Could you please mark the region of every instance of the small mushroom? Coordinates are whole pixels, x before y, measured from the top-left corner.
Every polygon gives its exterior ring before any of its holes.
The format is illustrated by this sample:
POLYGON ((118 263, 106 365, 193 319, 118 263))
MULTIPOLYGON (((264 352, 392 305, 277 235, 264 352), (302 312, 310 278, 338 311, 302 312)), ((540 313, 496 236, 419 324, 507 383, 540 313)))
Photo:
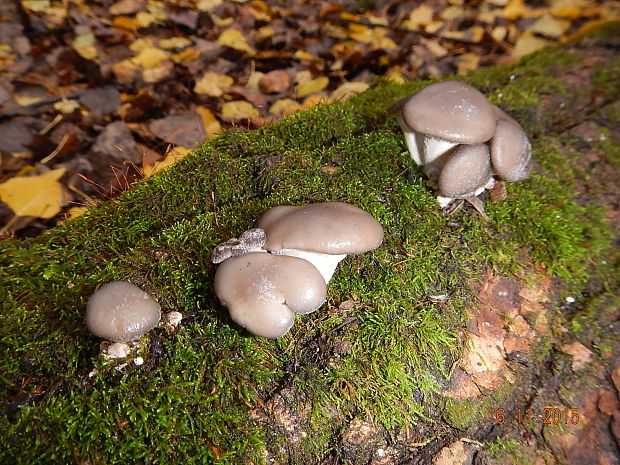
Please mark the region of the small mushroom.
POLYGON ((273 255, 266 253, 251 252, 246 254, 229 258, 221 263, 216 273, 214 283, 215 291, 222 304, 228 308, 232 319, 237 323, 255 335, 270 338, 277 338, 287 333, 293 324, 295 314, 304 314, 313 312, 322 305, 326 297, 326 284, 318 270, 311 264, 304 260, 294 257, 273 255))
POLYGON ((272 254, 299 257, 312 263, 320 272, 326 283, 330 280, 338 263, 348 254, 362 253, 378 247, 383 241, 383 228, 372 216, 360 208, 341 202, 326 202, 300 206, 278 206, 267 211, 260 219, 258 226, 266 232, 266 241, 263 248, 272 254))
POLYGON ((410 154, 415 163, 419 165, 428 165, 451 151, 457 144, 478 144, 486 142, 494 136, 496 125, 496 116, 494 108, 482 93, 468 84, 458 81, 447 81, 429 85, 420 91, 395 103, 390 110, 397 113, 396 117, 404 133, 410 154))
POLYGON ((527 136, 520 125, 511 119, 500 119, 497 123, 497 127, 495 135, 490 143, 490 153, 493 172, 500 178, 507 181, 514 182, 525 179, 529 176, 531 169, 531 145, 527 136))
POLYGON ((160 306, 145 292, 136 286, 126 281, 116 281, 105 284, 90 297, 86 309, 86 325, 92 333, 104 339, 116 342, 124 342, 137 339, 148 332, 158 324, 161 316, 160 306))
POLYGON ((479 144, 475 145, 461 145, 450 156, 441 170, 438 181, 440 196, 436 197, 441 207, 446 207, 455 199, 465 199, 478 195, 487 188, 491 188, 494 183, 491 166, 489 150, 486 144, 479 144))

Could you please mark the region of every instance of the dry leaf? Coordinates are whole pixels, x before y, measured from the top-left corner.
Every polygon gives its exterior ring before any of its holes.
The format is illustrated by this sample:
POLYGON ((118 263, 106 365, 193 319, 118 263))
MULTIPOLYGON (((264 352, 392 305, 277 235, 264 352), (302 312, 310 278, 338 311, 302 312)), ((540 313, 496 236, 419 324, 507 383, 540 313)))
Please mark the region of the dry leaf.
POLYGON ((516 42, 513 50, 511 54, 512 58, 518 59, 530 53, 534 52, 543 48, 549 45, 547 41, 539 38, 528 32, 522 34, 516 42))
POLYGON ((364 82, 348 82, 341 85, 332 93, 332 97, 334 101, 343 101, 347 100, 356 94, 363 92, 369 88, 368 84, 364 82))
POLYGON ((276 101, 269 109, 269 113, 270 113, 276 116, 280 116, 292 114, 301 109, 301 105, 296 101, 292 99, 288 98, 284 98, 276 101))
POLYGON ((227 102, 222 105, 222 109, 221 113, 223 117, 232 120, 238 120, 252 118, 258 118, 260 115, 258 109, 248 102, 246 101, 239 100, 227 102))
POLYGON ((196 8, 201 11, 211 12, 216 9, 215 8, 223 3, 223 0, 199 0, 196 4, 196 8))
POLYGON ((259 88, 262 92, 267 93, 279 93, 284 91, 288 89, 291 83, 291 79, 289 73, 285 70, 273 70, 263 75, 258 82, 259 88))
POLYGON ((143 10, 146 6, 145 0, 122 0, 112 5, 108 10, 110 14, 115 15, 125 15, 137 13, 139 11, 143 10))
POLYGON ((65 168, 59 168, 37 176, 24 176, 11 178, 0 185, 0 200, 9 206, 16 216, 20 217, 31 216, 41 218, 51 218, 59 212, 63 203, 64 193, 62 184, 57 181, 65 174, 65 168))
POLYGON ((80 55, 84 58, 88 60, 93 60, 98 57, 98 53, 95 47, 95 35, 91 32, 87 32, 89 33, 77 35, 73 41, 72 46, 76 51, 80 55))
POLYGON ((559 38, 570 28, 570 22, 565 20, 558 20, 549 14, 548 13, 535 21, 527 30, 528 32, 537 33, 550 38, 559 38))
POLYGON ((138 55, 130 59, 132 63, 144 69, 149 69, 154 68, 160 66, 164 62, 168 60, 168 54, 164 51, 160 49, 153 47, 146 47, 140 51, 138 55))
POLYGON ((205 94, 214 97, 219 97, 223 95, 225 89, 233 85, 234 80, 229 76, 208 71, 195 83, 194 92, 198 94, 205 94))
POLYGON ((412 31, 416 31, 422 26, 428 24, 433 21, 433 9, 429 6, 424 3, 409 13, 409 18, 403 22, 403 27, 404 27, 412 31))
POLYGON ((173 38, 163 39, 159 41, 159 46, 164 49, 181 49, 186 47, 192 44, 191 40, 185 37, 171 37, 173 38))
POLYGON ((329 83, 329 78, 325 76, 320 76, 318 78, 300 83, 296 87, 296 94, 298 98, 302 98, 313 93, 320 91, 327 87, 329 83))
POLYGON ((313 61, 321 61, 321 59, 317 56, 302 50, 298 50, 294 53, 294 57, 300 60, 313 61))
POLYGON ((304 100, 302 107, 304 109, 308 109, 320 104, 326 104, 334 102, 332 98, 321 94, 313 94, 304 100))
POLYGON ((142 170, 144 177, 149 177, 156 173, 161 171, 171 166, 177 162, 185 157, 193 149, 182 147, 175 147, 174 149, 170 150, 162 160, 158 161, 151 165, 146 165, 142 167, 142 170))
POLYGON ((208 140, 223 132, 220 122, 216 118, 212 111, 208 108, 204 106, 196 107, 196 112, 201 116, 206 133, 206 139, 208 140))
POLYGON ((223 31, 217 39, 217 44, 228 47, 251 54, 255 54, 255 50, 249 45, 241 31, 233 28, 230 28, 223 31))
POLYGON ((79 101, 63 99, 53 104, 53 108, 63 114, 68 114, 73 113, 76 109, 80 107, 79 101))

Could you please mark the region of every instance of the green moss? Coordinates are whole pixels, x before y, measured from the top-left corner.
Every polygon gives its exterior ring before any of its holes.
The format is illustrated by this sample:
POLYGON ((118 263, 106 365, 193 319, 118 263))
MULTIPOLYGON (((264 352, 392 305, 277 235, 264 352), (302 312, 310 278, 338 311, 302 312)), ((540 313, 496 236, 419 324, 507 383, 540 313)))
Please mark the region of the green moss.
POLYGON ((458 429, 465 430, 475 425, 488 424, 490 420, 489 410, 497 410, 498 406, 505 405, 511 394, 517 388, 512 384, 505 382, 491 394, 481 399, 467 399, 461 400, 445 399, 442 414, 444 420, 450 425, 458 429))
MULTIPOLYGON (((130 191, 34 239, 0 241, 0 301, 4 323, 0 328, 0 396, 9 403, 10 414, 0 419, 5 439, 0 450, 0 461, 16 463, 125 463, 129 455, 135 463, 219 463, 259 462, 265 447, 275 456, 281 455, 277 425, 251 420, 248 412, 284 388, 303 393, 304 425, 316 433, 300 442, 298 464, 324 456, 351 418, 371 415, 376 423, 389 429, 424 419, 438 420, 436 394, 461 350, 458 335, 465 323, 465 308, 473 303, 468 284, 485 269, 514 274, 530 259, 580 289, 610 245, 601 207, 581 205, 574 195, 581 178, 575 174, 575 158, 544 136, 534 139, 534 152, 540 168, 529 181, 508 185, 508 200, 488 206, 490 223, 468 208, 447 219, 441 215, 419 169, 412 167, 396 121, 384 113, 392 102, 428 84, 417 80, 402 87, 386 82, 346 103, 318 107, 256 131, 231 131, 194 151, 179 164, 130 191), (367 210, 385 226, 385 243, 373 252, 346 258, 330 283, 327 303, 313 315, 298 317, 292 332, 276 341, 253 338, 232 323, 214 295, 210 253, 215 245, 249 228, 270 206, 329 201, 346 201, 367 210), (83 312, 88 297, 102 282, 125 278, 153 294, 165 309, 184 312, 184 325, 176 334, 159 327, 145 338, 145 365, 120 370, 97 359, 98 341, 83 328, 83 312), (87 377, 95 365, 100 374, 87 377)), ((558 82, 547 78, 549 62, 566 53, 538 54, 514 68, 498 67, 469 77, 514 116, 528 114, 544 89, 557 90, 558 82)), ((451 424, 464 429, 485 414, 488 405, 447 402, 444 414, 451 424)), ((511 393, 506 386, 490 402, 496 405, 511 393)))

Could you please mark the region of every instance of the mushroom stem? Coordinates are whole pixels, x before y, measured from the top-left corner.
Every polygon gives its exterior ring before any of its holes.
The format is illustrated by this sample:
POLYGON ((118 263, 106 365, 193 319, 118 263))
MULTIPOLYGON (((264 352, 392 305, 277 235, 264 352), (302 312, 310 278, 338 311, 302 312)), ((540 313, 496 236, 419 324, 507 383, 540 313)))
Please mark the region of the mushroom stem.
POLYGON ((450 152, 458 143, 437 137, 424 134, 411 129, 406 123, 399 112, 396 118, 404 134, 407 146, 411 157, 417 165, 427 165, 432 163, 437 159, 450 152))
POLYGON ((285 255, 303 259, 313 264, 321 274, 324 279, 326 284, 329 282, 332 277, 339 262, 343 260, 346 256, 346 254, 328 254, 291 249, 279 249, 270 251, 269 252, 274 255, 285 255))

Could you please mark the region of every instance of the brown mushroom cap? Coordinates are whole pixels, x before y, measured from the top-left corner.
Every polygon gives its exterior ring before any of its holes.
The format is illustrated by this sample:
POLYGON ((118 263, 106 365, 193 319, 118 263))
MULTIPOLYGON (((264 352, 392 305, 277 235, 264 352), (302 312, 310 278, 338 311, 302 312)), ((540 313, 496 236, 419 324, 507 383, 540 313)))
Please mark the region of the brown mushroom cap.
POLYGON ((378 247, 383 239, 383 228, 372 216, 360 208, 341 202, 326 202, 301 206, 278 206, 267 211, 259 221, 258 227, 265 230, 267 235, 267 240, 264 246, 265 250, 293 249, 310 251, 327 254, 344 254, 361 253, 378 247))
POLYGON ((226 259, 219 266, 214 280, 215 291, 223 305, 228 307, 232 320, 256 335, 269 338, 277 338, 287 333, 294 321, 294 313, 303 314, 312 312, 319 308, 325 300, 327 291, 325 282, 317 269, 310 263, 302 259, 288 256, 256 252, 226 259))
POLYGON ((89 299, 86 310, 86 324, 89 330, 95 335, 105 339, 117 342, 124 342, 136 339, 145 334, 157 325, 161 316, 160 306, 145 292, 136 286, 126 281, 117 281, 108 283, 95 292, 89 299))
POLYGON ((410 97, 404 102, 400 101, 393 105, 394 110, 401 109, 403 119, 407 125, 417 132, 454 142, 466 144, 479 144, 487 141, 493 137, 496 125, 496 116, 492 105, 481 92, 469 85, 459 81, 446 81, 430 85, 410 97))
POLYGON ((497 128, 496 133, 490 143, 490 151, 492 167, 495 174, 502 179, 512 182, 519 181, 527 178, 530 174, 532 161, 531 156, 531 145, 527 136, 520 125, 511 119, 502 119, 497 121, 497 128))
POLYGON ((476 195, 476 191, 484 187, 490 181, 492 174, 490 159, 489 150, 486 144, 479 144, 475 145, 463 145, 453 152, 448 159, 442 169, 438 181, 439 189, 442 196, 454 199, 467 198, 476 195))

